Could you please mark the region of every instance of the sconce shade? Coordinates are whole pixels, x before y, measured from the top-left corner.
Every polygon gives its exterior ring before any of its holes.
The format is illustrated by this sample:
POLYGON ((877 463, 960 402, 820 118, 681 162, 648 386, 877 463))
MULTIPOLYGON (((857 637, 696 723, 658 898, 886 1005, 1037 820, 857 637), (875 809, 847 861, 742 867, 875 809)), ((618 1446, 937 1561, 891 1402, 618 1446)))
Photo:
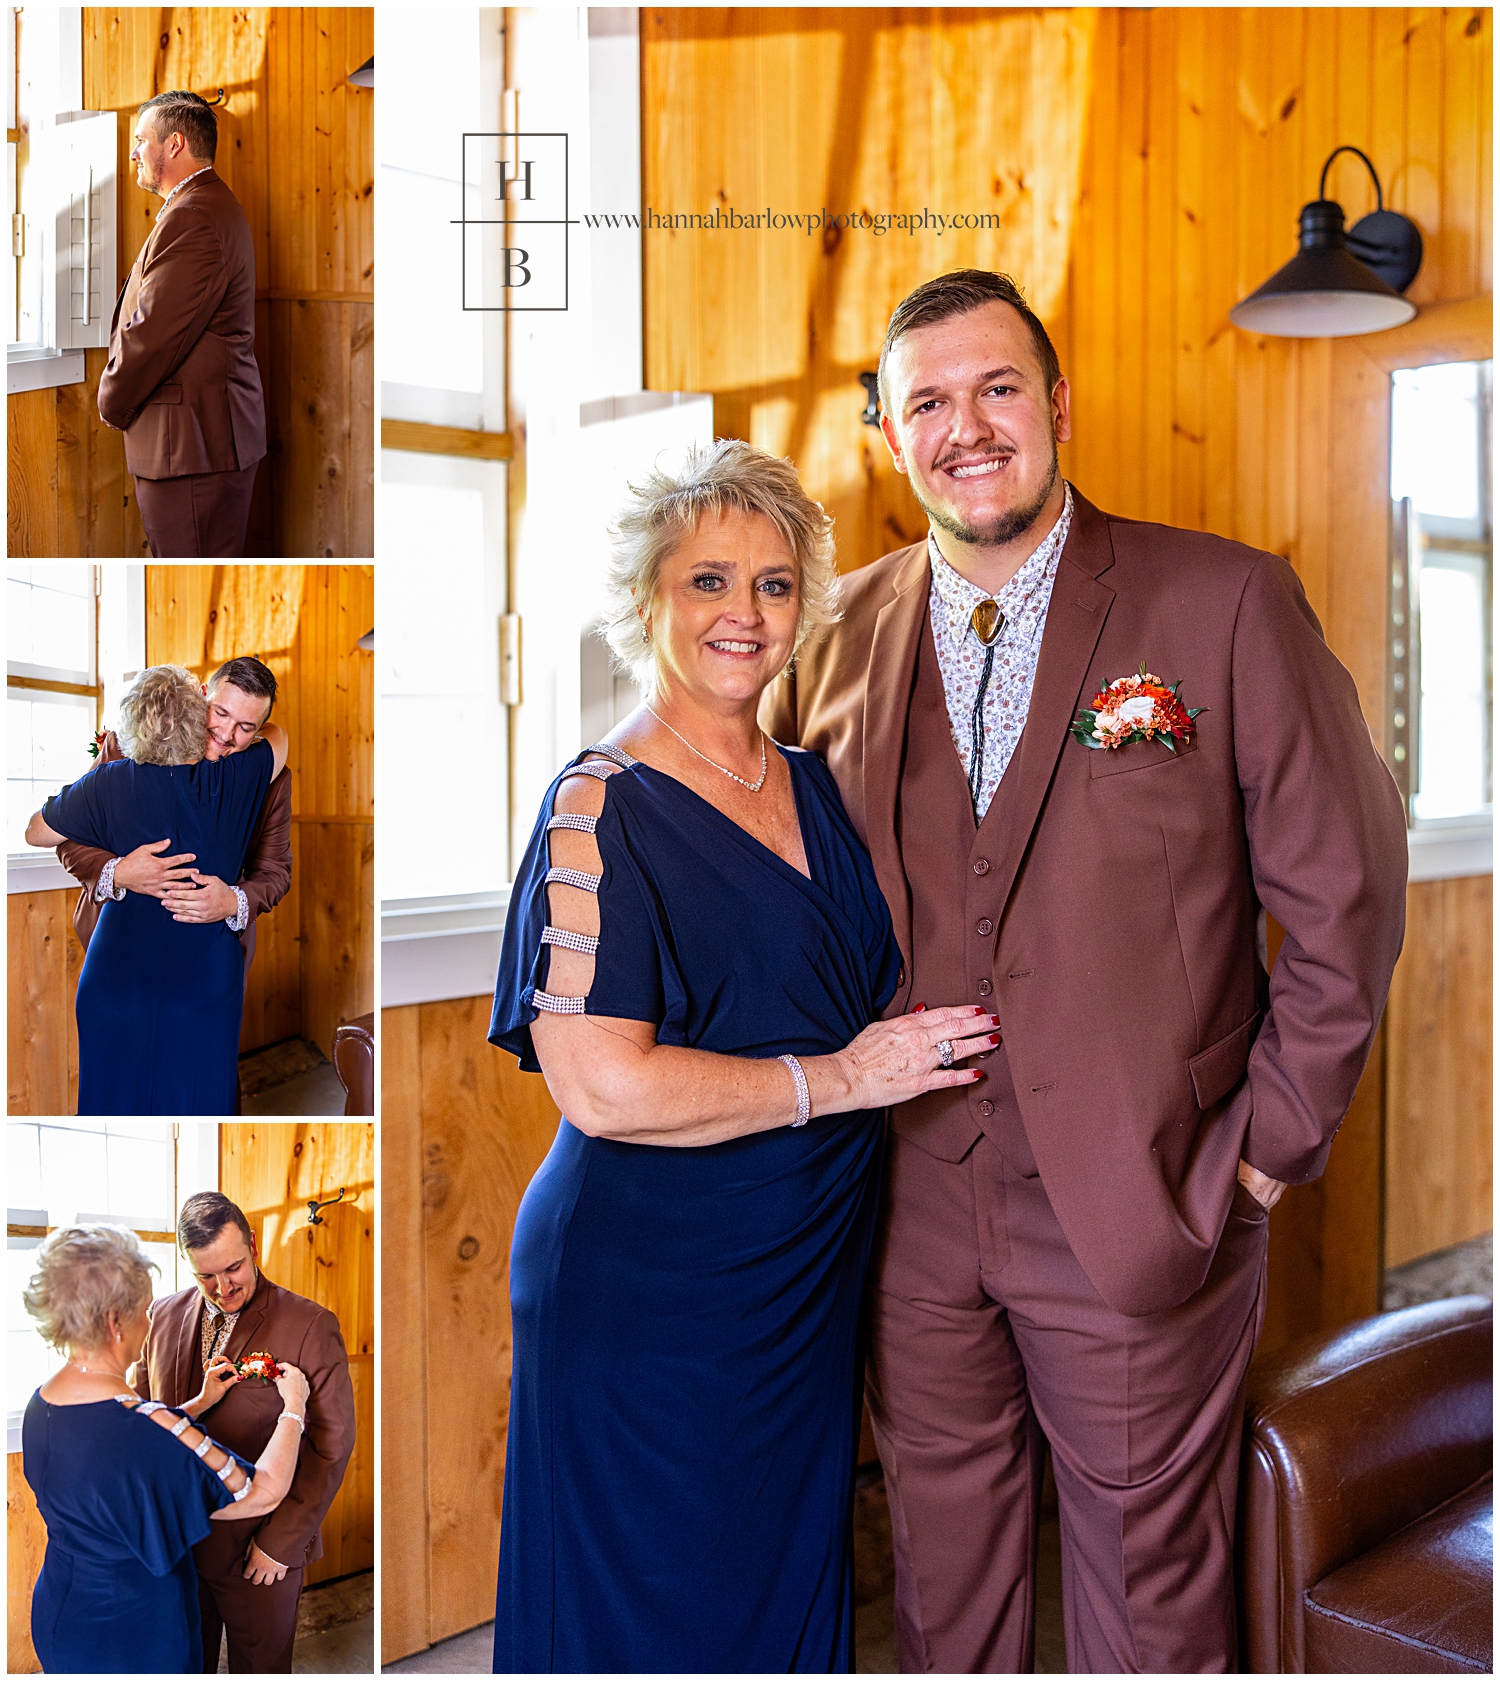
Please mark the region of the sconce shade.
POLYGON ((373 651, 375 646, 375 632, 373 628, 359 638, 355 646, 358 650, 367 651, 373 651))
POLYGON ((374 59, 373 55, 349 75, 347 79, 349 84, 357 87, 373 89, 374 85, 374 59))
MULTIPOLYGON (((1398 326, 1414 318, 1417 308, 1346 248, 1343 209, 1337 202, 1321 198, 1304 206, 1300 214, 1300 251, 1258 289, 1230 310, 1230 320, 1239 328, 1262 335, 1307 338, 1327 338, 1365 334, 1398 326)), ((1358 228, 1378 218, 1407 221, 1393 212, 1379 211, 1363 219, 1358 228)), ((1409 222, 1417 241, 1417 264, 1421 255, 1420 236, 1409 222)))

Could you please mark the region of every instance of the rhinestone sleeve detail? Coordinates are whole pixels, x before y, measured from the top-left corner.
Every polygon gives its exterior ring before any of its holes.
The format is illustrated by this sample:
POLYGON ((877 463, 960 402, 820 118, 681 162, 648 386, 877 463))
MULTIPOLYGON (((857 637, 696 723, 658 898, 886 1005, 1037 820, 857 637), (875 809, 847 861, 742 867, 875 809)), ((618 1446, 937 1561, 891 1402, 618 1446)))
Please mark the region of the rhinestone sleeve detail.
POLYGON ((567 830, 590 834, 596 833, 597 817, 581 814, 560 814, 550 818, 546 826, 548 831, 567 830))
POLYGON ((567 868, 553 867, 548 870, 545 877, 545 884, 557 883, 571 886, 590 893, 597 893, 602 880, 602 874, 591 874, 567 868))
POLYGON ((543 944, 566 949, 588 955, 596 955, 600 941, 597 936, 582 934, 548 925, 542 931, 541 940, 543 944))
POLYGON ((560 997, 538 990, 533 993, 532 1002, 539 1011, 563 1015, 584 1014, 586 998, 560 997))

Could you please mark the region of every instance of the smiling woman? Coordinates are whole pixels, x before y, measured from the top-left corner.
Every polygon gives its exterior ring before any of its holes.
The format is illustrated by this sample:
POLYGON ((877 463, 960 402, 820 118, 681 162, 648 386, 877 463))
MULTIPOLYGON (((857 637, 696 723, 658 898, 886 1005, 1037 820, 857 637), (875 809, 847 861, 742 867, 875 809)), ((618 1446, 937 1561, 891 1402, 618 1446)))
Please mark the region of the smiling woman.
POLYGON ((515 1356, 494 1651, 497 1672, 849 1669, 852 1626, 848 1528, 858 1404, 858 1321, 873 1226, 885 1103, 980 1078, 953 1063, 992 1045, 992 1018, 969 1006, 878 1020, 896 985, 899 960, 874 872, 820 760, 769 742, 756 710, 811 628, 837 616, 828 521, 789 466, 744 443, 724 440, 643 481, 616 525, 610 639, 650 698, 553 782, 513 889, 490 1039, 544 1075, 566 1118, 519 1208, 510 1271, 515 1356))

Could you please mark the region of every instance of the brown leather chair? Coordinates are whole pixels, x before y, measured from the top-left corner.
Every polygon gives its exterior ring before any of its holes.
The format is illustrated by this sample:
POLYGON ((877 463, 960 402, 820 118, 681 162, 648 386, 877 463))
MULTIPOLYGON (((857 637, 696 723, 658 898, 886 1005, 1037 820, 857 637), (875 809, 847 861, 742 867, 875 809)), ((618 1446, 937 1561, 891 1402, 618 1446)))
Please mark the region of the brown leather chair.
POLYGON ((1492 1662, 1492 1303, 1470 1295, 1399 1310, 1287 1346, 1252 1364, 1247 1391, 1247 1431, 1241 1489, 1239 1552, 1242 1671, 1253 1673, 1488 1673, 1492 1662))
POLYGON ((374 1116, 374 1046, 373 1035, 374 1017, 372 1012, 336 1029, 334 1044, 334 1066, 346 1093, 345 1116, 374 1116))

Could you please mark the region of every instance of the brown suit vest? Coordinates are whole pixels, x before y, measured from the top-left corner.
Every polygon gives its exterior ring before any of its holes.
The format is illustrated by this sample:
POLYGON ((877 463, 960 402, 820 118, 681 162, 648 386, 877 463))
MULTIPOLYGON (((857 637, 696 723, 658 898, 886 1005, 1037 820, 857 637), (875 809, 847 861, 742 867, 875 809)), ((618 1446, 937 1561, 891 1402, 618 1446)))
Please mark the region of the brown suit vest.
MULTIPOLYGON (((993 1010, 997 995, 992 972, 997 943, 993 934, 1002 909, 989 875, 1008 785, 1003 777, 983 820, 977 827, 964 771, 953 742, 930 620, 920 635, 906 733, 896 815, 897 837, 912 904, 912 998, 934 1007, 971 1003, 993 1010)), ((1038 1171, 1026 1136, 1003 1044, 979 1064, 987 1077, 973 1087, 933 1091, 892 1110, 894 1129, 939 1159, 957 1162, 984 1132, 1016 1170, 1031 1177, 1038 1171)))

